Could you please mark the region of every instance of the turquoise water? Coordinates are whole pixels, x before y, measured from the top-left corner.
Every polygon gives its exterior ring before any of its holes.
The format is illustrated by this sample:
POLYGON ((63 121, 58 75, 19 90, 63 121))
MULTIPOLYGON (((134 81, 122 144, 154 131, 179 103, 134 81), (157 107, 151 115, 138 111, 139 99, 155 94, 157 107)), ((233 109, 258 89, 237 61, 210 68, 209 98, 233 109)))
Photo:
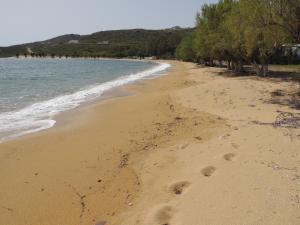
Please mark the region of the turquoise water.
POLYGON ((52 127, 55 123, 54 116, 63 111, 74 108, 85 102, 101 96, 104 92, 116 87, 153 75, 157 74, 169 67, 169 64, 163 64, 141 61, 109 60, 65 59, 11 59, 0 59, 0 140, 3 140, 29 133, 52 127))

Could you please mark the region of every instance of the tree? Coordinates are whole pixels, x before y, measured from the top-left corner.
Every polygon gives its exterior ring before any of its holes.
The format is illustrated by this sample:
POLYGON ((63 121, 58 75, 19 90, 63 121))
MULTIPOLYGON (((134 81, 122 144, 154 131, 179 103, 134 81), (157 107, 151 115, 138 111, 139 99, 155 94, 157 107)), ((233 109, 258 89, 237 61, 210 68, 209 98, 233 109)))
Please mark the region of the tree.
POLYGON ((234 1, 230 1, 230 9, 226 11, 223 22, 221 28, 222 29, 221 34, 223 34, 224 57, 227 62, 228 69, 232 70, 237 73, 243 72, 244 71, 243 67, 243 63, 247 61, 246 53, 244 44, 245 40, 243 31, 244 27, 243 26, 243 22, 245 19, 241 12, 239 8, 239 2, 234 1))
POLYGON ((234 41, 230 31, 231 27, 226 22, 231 14, 233 9, 237 3, 232 0, 223 0, 216 4, 204 5, 201 10, 201 12, 197 16, 197 27, 195 37, 195 48, 197 53, 197 57, 205 62, 210 65, 213 65, 213 60, 217 60, 221 63, 223 60, 227 61, 229 66, 231 65, 230 61, 234 60, 233 45, 234 41))
POLYGON ((197 16, 197 25, 195 35, 195 40, 194 42, 197 58, 212 66, 214 57, 215 45, 217 37, 216 32, 218 24, 217 18, 217 14, 216 10, 217 10, 216 4, 205 4, 202 8, 200 13, 197 16))
POLYGON ((268 72, 268 65, 272 56, 275 54, 277 48, 282 46, 289 38, 288 33, 282 28, 276 24, 278 19, 279 18, 274 17, 274 12, 281 2, 276 0, 241 0, 239 6, 241 13, 244 17, 243 24, 243 32, 245 40, 245 47, 248 59, 253 65, 258 75, 262 75, 266 76, 268 72))
POLYGON ((186 36, 182 41, 177 48, 176 53, 176 57, 184 61, 188 61, 192 62, 195 61, 196 55, 196 53, 193 46, 194 39, 194 35, 193 33, 191 34, 186 36))
POLYGON ((243 63, 251 63, 258 75, 267 75, 268 71, 268 65, 275 55, 282 51, 283 44, 299 43, 300 29, 300 0, 221 0, 215 4, 205 4, 197 15, 196 20, 196 29, 192 37, 188 37, 183 40, 177 49, 177 54, 178 58, 192 60, 192 59, 203 62, 207 65, 213 66, 217 59, 220 63, 227 61, 228 68, 238 73, 243 71, 243 63), (192 57, 192 49, 196 53, 192 57))

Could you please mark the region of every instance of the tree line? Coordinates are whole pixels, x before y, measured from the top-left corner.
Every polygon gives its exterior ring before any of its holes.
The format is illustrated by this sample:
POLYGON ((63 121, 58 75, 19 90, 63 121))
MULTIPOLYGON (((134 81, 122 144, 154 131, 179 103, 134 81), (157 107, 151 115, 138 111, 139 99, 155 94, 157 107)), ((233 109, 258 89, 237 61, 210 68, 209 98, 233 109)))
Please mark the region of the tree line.
POLYGON ((177 48, 176 55, 178 59, 206 64, 212 66, 217 62, 220 64, 226 62, 228 69, 238 72, 243 72, 245 64, 251 64, 258 75, 266 75, 268 71, 268 64, 276 60, 280 62, 276 57, 288 48, 283 46, 289 46, 300 43, 300 0, 221 0, 215 4, 205 4, 196 17, 196 27, 195 31, 185 37, 177 48))
POLYGON ((80 36, 66 35, 40 42, 30 43, 14 46, 0 48, 0 57, 21 56, 42 57, 55 55, 56 57, 60 56, 79 57, 102 57, 121 58, 125 57, 138 58, 151 57, 168 59, 175 58, 175 53, 178 46, 182 39, 194 29, 172 28, 171 29, 157 30, 147 30, 139 29, 127 30, 107 31, 99 32, 89 35, 80 36), (76 43, 71 42, 75 37, 76 43), (108 44, 100 44, 105 41, 108 44), (27 52, 29 48, 31 51, 27 52))

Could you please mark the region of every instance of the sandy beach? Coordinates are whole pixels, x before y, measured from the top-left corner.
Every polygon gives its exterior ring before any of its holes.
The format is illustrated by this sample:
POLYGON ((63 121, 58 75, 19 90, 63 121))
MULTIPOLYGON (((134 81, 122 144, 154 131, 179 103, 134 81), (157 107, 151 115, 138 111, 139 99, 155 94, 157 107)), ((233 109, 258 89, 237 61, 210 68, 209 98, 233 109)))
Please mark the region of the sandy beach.
POLYGON ((300 225, 300 130, 285 126, 274 126, 280 112, 288 112, 298 115, 299 111, 283 104, 276 104, 298 87, 296 83, 248 76, 230 77, 221 74, 226 69, 216 68, 203 68, 191 63, 169 61, 173 66, 168 75, 126 86, 125 91, 131 94, 89 104, 73 111, 65 113, 58 117, 58 125, 48 130, 0 144, 0 224, 7 225, 259 225, 300 225), (283 91, 283 96, 274 97, 271 93, 279 89, 283 91))

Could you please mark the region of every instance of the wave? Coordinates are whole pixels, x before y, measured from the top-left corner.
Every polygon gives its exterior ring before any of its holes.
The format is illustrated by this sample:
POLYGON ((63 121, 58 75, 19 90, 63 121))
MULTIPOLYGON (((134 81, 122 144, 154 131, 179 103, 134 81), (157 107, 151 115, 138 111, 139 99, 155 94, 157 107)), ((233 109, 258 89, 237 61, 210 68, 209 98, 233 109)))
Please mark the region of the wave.
POLYGON ((52 99, 36 103, 17 111, 7 112, 0 114, 0 143, 7 140, 31 133, 50 128, 55 125, 56 121, 52 118, 61 112, 76 108, 82 103, 99 97, 105 92, 113 88, 118 87, 151 76, 155 75, 169 68, 171 64, 164 63, 160 63, 156 66, 148 70, 118 78, 118 79, 107 82, 67 95, 59 96, 52 99))

